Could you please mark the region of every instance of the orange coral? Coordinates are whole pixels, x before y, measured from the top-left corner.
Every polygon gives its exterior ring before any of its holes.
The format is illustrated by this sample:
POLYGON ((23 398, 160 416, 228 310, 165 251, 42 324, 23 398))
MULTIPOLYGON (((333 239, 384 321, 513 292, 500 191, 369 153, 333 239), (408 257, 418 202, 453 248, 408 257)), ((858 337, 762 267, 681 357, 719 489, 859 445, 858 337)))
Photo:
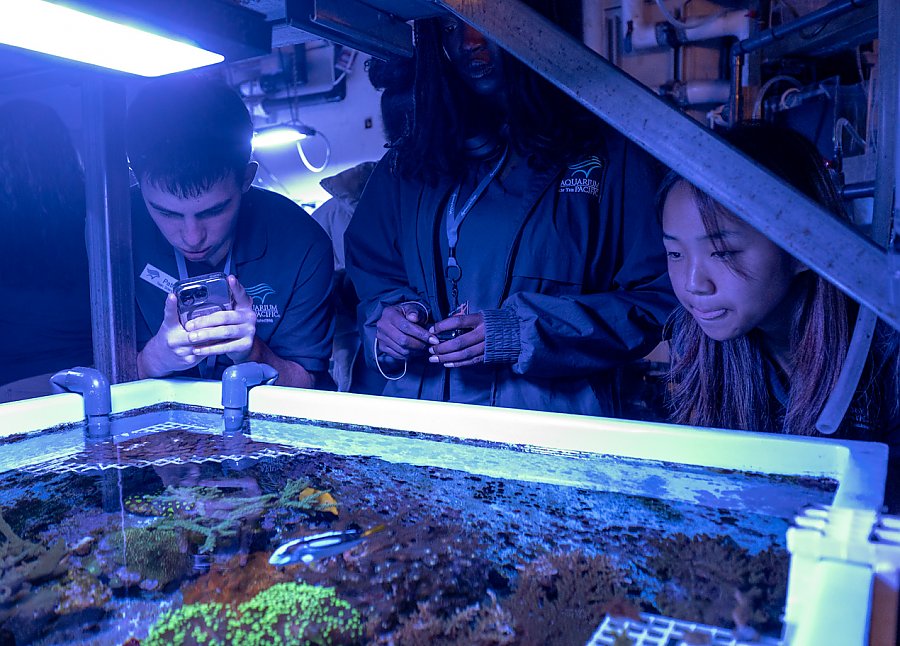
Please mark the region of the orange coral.
POLYGON ((276 568, 268 563, 268 553, 255 552, 246 557, 246 564, 241 566, 242 555, 238 554, 224 563, 213 564, 209 572, 201 576, 183 588, 184 604, 191 604, 215 602, 234 605, 250 600, 258 593, 278 583, 296 580, 295 568, 289 569, 276 568))

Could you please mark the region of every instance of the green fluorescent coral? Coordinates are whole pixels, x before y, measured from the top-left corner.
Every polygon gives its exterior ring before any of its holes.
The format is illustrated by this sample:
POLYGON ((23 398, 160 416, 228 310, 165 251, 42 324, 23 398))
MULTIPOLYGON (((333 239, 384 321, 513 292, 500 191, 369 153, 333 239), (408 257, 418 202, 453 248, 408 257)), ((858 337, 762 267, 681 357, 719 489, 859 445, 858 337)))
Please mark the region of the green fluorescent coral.
POLYGON ((293 582, 277 584, 259 593, 251 600, 234 607, 218 603, 193 604, 165 613, 152 628, 146 640, 142 642, 145 646, 182 645, 210 645, 239 644, 243 646, 270 646, 275 643, 290 646, 318 646, 359 643, 363 633, 363 622, 358 612, 348 603, 337 596, 334 589, 293 582))

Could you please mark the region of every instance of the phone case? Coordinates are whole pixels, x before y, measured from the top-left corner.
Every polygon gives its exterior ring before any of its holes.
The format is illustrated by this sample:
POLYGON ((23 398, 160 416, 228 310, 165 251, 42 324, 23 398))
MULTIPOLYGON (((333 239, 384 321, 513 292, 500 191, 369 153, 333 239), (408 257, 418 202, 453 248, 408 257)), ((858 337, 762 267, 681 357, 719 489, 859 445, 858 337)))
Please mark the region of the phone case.
POLYGON ((179 281, 174 285, 173 290, 177 300, 179 319, 182 325, 193 319, 219 311, 230 310, 234 308, 233 296, 225 274, 221 272, 212 273, 179 281))

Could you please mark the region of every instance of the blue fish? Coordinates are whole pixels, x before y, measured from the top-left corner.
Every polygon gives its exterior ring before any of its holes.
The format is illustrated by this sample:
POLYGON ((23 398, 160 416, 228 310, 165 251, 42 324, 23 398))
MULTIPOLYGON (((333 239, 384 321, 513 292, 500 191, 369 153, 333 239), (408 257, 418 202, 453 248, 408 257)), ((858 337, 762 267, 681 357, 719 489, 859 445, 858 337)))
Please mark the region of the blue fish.
POLYGON ((316 560, 325 558, 342 553, 360 544, 372 535, 386 529, 385 525, 381 524, 364 531, 357 527, 353 527, 339 531, 331 531, 289 541, 278 547, 269 559, 269 564, 277 566, 285 566, 301 562, 308 564, 316 560))

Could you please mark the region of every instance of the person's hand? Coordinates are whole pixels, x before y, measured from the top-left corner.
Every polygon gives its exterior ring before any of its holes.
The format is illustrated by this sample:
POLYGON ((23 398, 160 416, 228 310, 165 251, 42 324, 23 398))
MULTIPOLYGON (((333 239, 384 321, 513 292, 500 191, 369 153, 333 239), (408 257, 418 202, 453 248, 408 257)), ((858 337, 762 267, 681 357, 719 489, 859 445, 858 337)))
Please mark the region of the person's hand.
POLYGON ((160 377, 192 368, 200 362, 202 357, 194 354, 194 345, 190 340, 187 332, 180 323, 177 310, 177 301, 174 294, 169 294, 166 299, 164 309, 164 319, 156 335, 150 339, 138 356, 138 372, 140 378, 160 377))
POLYGON ((256 315, 252 305, 252 300, 234 275, 229 275, 228 280, 235 302, 235 309, 220 311, 188 321, 185 326, 190 343, 193 344, 193 355, 199 359, 210 356, 225 354, 235 363, 240 363, 248 360, 253 349, 256 327, 256 315))
POLYGON ((484 363, 485 345, 484 315, 480 312, 474 314, 451 316, 434 324, 430 330, 432 334, 429 362, 439 363, 448 368, 464 367, 484 363), (436 336, 442 333, 456 330, 462 331, 455 337, 445 341, 440 341, 436 336))
POLYGON ((376 325, 376 337, 378 341, 380 351, 397 360, 406 360, 417 355, 423 355, 430 342, 432 335, 424 328, 426 313, 423 308, 409 304, 403 304, 386 307, 376 325))

